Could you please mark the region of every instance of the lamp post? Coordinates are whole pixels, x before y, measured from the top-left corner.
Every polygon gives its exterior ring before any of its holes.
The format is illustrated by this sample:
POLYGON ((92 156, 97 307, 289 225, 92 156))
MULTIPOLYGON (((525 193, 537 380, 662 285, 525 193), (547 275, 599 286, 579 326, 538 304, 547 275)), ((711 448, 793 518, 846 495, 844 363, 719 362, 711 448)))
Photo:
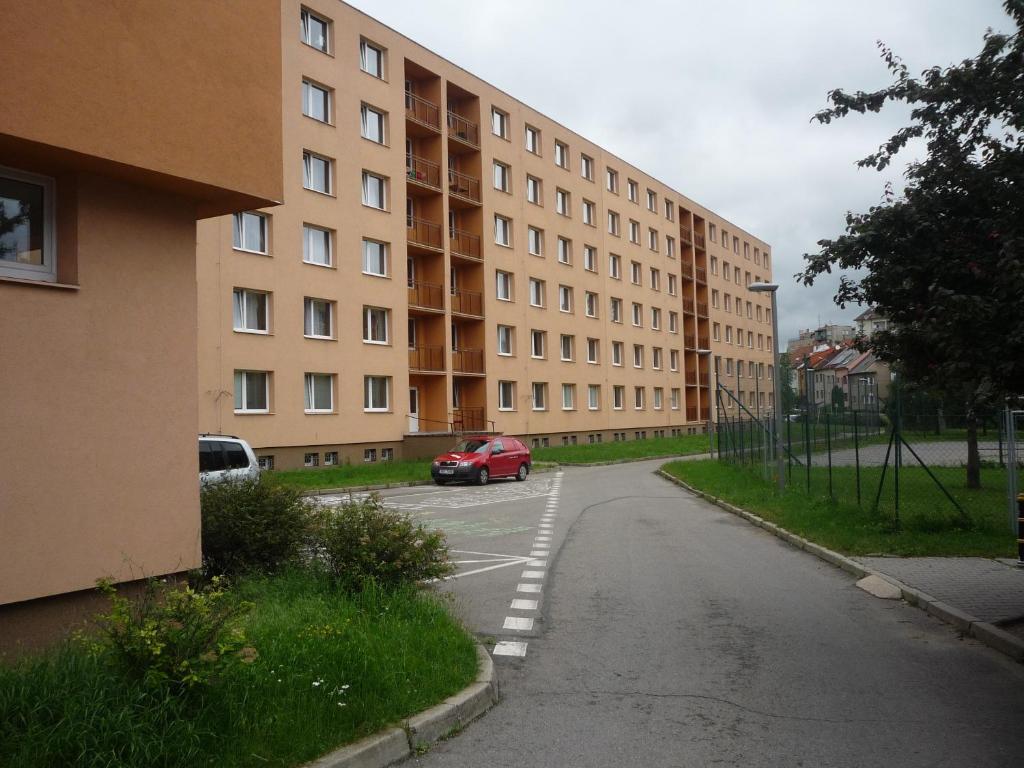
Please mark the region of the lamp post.
POLYGON ((773 333, 773 356, 774 374, 773 378, 774 390, 774 406, 776 442, 776 458, 778 485, 780 492, 785 489, 785 479, 782 437, 781 394, 779 376, 779 345, 777 299, 778 284, 770 283, 753 283, 747 286, 750 291, 757 293, 762 293, 766 292, 771 294, 771 302, 773 333))
MULTIPOLYGON (((709 438, 709 452, 713 457, 714 451, 713 425, 711 413, 711 404, 710 399, 715 391, 714 387, 717 385, 717 376, 714 384, 711 384, 711 357, 712 351, 709 349, 698 349, 697 354, 699 358, 703 358, 708 361, 709 383, 709 397, 708 408, 707 431, 709 438)), ((698 378, 700 372, 698 367, 698 378)))

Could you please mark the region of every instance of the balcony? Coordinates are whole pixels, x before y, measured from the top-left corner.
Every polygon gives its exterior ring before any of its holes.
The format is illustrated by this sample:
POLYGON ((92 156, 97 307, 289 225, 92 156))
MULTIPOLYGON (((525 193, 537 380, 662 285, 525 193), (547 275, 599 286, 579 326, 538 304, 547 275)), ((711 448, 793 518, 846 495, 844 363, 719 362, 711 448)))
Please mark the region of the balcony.
POLYGON ((695 278, 698 283, 706 283, 706 269, 702 267, 695 267, 695 278))
POLYGON ((405 97, 406 116, 408 121, 440 133, 440 111, 437 105, 406 90, 405 97))
POLYGON ((685 349, 690 350, 696 349, 696 336, 691 334, 684 334, 684 345, 685 349))
POLYGON ((454 313, 479 317, 483 317, 482 306, 482 293, 478 291, 467 290, 460 288, 455 288, 452 292, 452 312, 454 313))
POLYGON ((438 251, 443 250, 442 230, 441 225, 414 217, 407 217, 407 240, 411 244, 438 251))
POLYGON ((698 336, 698 349, 706 350, 710 348, 710 341, 708 336, 698 336))
POLYGON ((684 278, 692 280, 693 278, 693 264, 683 263, 681 266, 681 271, 684 278))
POLYGON ((686 372, 686 384, 689 386, 696 386, 698 379, 696 372, 686 372))
POLYGON ((453 409, 452 416, 452 424, 454 431, 458 432, 477 431, 475 432, 486 431, 488 424, 485 415, 485 409, 482 407, 458 407, 453 409))
POLYGON ((682 298, 682 305, 684 313, 690 314, 694 314, 694 300, 689 298, 682 298))
POLYGON ((450 228, 449 232, 450 238, 450 248, 453 256, 476 261, 482 261, 481 246, 481 238, 477 235, 455 228, 450 228))
POLYGON ((406 157, 407 180, 416 184, 427 187, 437 191, 441 191, 440 172, 440 166, 436 163, 415 155, 409 154, 406 157))
POLYGON ((705 373, 702 373, 698 375, 699 385, 703 388, 709 388, 709 374, 705 373))
POLYGON ((454 373, 479 374, 484 374, 484 359, 483 350, 479 349, 455 349, 452 353, 452 368, 454 373))
POLYGON ((471 203, 479 204, 481 200, 480 184, 479 179, 449 168, 448 175, 449 195, 471 203))
POLYGON ((687 415, 686 418, 688 422, 695 422, 697 419, 698 410, 696 406, 689 406, 686 411, 687 415))
POLYGON ((428 283, 414 280, 408 285, 408 303, 409 307, 444 312, 444 287, 439 284, 428 283))
POLYGON ((705 250, 705 239, 704 235, 698 233, 694 235, 694 243, 698 249, 705 250))
POLYGON ((417 345, 408 349, 410 371, 429 372, 441 372, 445 371, 444 350, 443 345, 417 345))
POLYGON ((680 240, 684 243, 688 244, 692 244, 692 232, 689 228, 681 227, 680 230, 680 240))
POLYGON ((447 114, 448 135, 452 138, 456 139, 475 148, 479 148, 479 128, 477 124, 449 110, 447 114))
POLYGON ((703 302, 696 302, 696 313, 699 317, 708 318, 708 307, 707 303, 703 302))

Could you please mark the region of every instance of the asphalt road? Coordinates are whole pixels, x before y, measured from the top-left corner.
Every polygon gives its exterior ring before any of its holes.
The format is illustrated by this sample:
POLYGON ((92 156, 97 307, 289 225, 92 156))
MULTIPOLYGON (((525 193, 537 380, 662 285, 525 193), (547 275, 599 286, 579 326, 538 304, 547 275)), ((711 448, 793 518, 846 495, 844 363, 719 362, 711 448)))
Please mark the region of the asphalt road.
POLYGON ((462 733, 417 760, 420 765, 442 768, 494 766, 960 766, 1009 766, 1019 764, 1024 745, 1024 668, 904 603, 879 600, 856 588, 852 578, 652 474, 659 461, 537 475, 526 483, 499 484, 483 489, 433 489, 387 494, 395 502, 446 527, 454 549, 530 559, 537 543, 551 544, 542 566, 519 563, 474 573, 481 563, 462 563, 461 576, 441 586, 452 593, 467 625, 486 638, 526 642, 525 656, 495 656, 504 701, 462 733), (535 610, 510 608, 522 584, 538 584, 535 610), (505 629, 505 617, 535 619, 530 629, 505 629))

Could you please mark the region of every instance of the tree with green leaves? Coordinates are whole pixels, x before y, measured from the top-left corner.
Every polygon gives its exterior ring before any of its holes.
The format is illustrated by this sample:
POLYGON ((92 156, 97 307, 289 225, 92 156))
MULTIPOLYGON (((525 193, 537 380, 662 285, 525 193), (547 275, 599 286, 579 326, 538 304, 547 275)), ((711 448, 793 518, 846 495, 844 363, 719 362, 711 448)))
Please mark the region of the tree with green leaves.
POLYGON ((830 106, 813 117, 823 125, 853 113, 880 112, 889 102, 902 102, 912 108, 910 122, 857 166, 882 170, 911 142, 923 141, 924 155, 908 164, 901 193, 887 185, 881 202, 864 213, 847 213, 845 232, 834 239, 821 240, 819 253, 805 255, 806 267, 796 278, 807 285, 831 270, 862 270, 863 277, 843 273, 834 301, 842 308, 848 304, 873 305, 892 322, 889 330, 874 333, 869 344, 905 378, 965 412, 968 434, 967 487, 981 487, 977 429, 979 411, 999 406, 1005 397, 1024 393, 1024 31, 1024 0, 1006 0, 1003 5, 1017 26, 1013 34, 985 33, 981 53, 954 66, 929 68, 915 79, 894 52, 879 42, 882 57, 894 80, 890 86, 874 92, 833 90, 827 95, 830 106))

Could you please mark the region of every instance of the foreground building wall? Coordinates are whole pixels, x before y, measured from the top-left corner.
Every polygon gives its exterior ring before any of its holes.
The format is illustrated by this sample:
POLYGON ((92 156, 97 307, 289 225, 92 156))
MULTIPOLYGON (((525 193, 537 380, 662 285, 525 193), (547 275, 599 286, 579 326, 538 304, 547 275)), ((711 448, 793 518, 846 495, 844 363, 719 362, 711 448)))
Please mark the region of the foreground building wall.
POLYGON ((281 200, 280 16, 275 2, 114 2, 98 4, 70 1, 5 7, 4 26, 12 32, 0 52, 2 110, 0 124, 0 313, 4 326, 0 370, 0 564, 0 651, 47 637, 92 605, 89 590, 101 576, 124 581, 185 571, 200 564, 197 451, 195 222, 198 216, 217 215, 281 200), (260 166, 249 162, 252 155, 273 158, 260 166))
POLYGON ((206 221, 199 226, 200 430, 241 435, 275 468, 431 454, 439 442, 429 434, 481 430, 518 434, 534 444, 652 437, 701 431, 711 413, 712 357, 697 355, 700 348, 719 356, 722 381, 752 407, 770 408, 770 298, 745 290, 751 281, 771 279, 768 245, 575 133, 347 5, 329 0, 300 3, 282 3, 284 177, 288 204, 272 211, 206 221))

